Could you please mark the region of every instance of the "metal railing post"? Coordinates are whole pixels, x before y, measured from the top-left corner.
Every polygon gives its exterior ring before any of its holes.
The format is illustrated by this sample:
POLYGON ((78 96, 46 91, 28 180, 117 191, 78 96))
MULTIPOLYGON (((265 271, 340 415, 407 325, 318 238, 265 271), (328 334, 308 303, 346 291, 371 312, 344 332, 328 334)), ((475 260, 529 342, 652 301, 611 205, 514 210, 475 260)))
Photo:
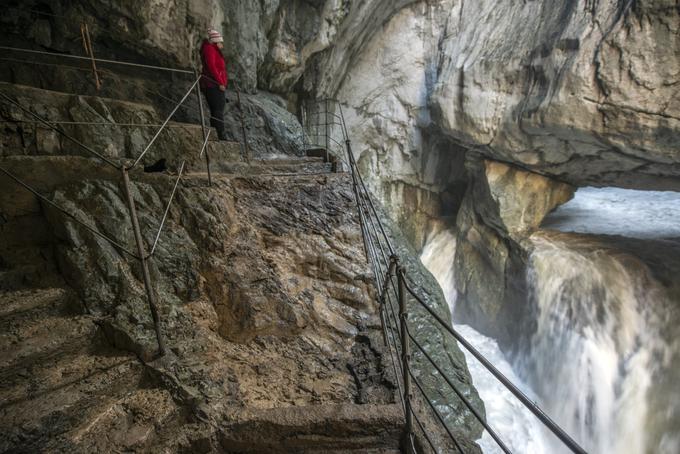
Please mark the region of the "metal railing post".
POLYGON ((101 90, 101 84, 98 73, 96 65, 96 60, 94 56, 89 30, 87 23, 83 23, 81 26, 81 34, 83 42, 84 49, 86 53, 91 59, 93 73, 95 80, 97 92, 101 90))
POLYGON ((152 287, 147 259, 148 260, 143 243, 134 201, 130 186, 130 181, 127 168, 123 165, 122 170, 123 184, 128 206, 130 213, 135 240, 142 269, 143 276, 148 302, 154 325, 160 356, 164 356, 166 352, 165 344, 161 333, 160 320, 156 303, 155 293, 152 287))
MULTIPOLYGON (((200 89, 200 82, 196 87, 196 91, 198 106, 199 106, 200 118, 203 136, 203 140, 205 141, 207 137, 207 132, 205 124, 205 117, 203 107, 201 94, 200 89)), ((207 166, 208 182, 210 186, 212 184, 211 179, 210 161, 209 154, 207 147, 206 146, 205 150, 206 168, 207 166)), ((194 67, 194 74, 197 79, 198 77, 198 71, 194 67)))
POLYGON ((399 309, 400 326, 401 336, 401 343, 403 382, 403 388, 405 407, 405 418, 407 442, 407 452, 413 438, 413 419, 410 396, 411 380, 409 371, 410 353, 410 344, 409 342, 407 320, 408 315, 406 305, 406 293, 403 267, 397 263, 397 270, 399 309))
POLYGON ((379 298, 379 310, 381 325, 383 328, 383 337, 384 345, 388 347, 388 341, 386 331, 387 321, 385 317, 386 311, 385 305, 387 304, 386 299, 389 290, 388 287, 391 280, 393 274, 395 274, 398 258, 394 255, 390 257, 390 261, 389 265, 382 288, 379 289, 380 293, 379 298))
POLYGON ((329 101, 327 98, 325 101, 325 113, 324 111, 325 117, 325 158, 326 162, 329 162, 329 155, 330 137, 330 133, 329 114, 328 109, 329 111, 329 101))

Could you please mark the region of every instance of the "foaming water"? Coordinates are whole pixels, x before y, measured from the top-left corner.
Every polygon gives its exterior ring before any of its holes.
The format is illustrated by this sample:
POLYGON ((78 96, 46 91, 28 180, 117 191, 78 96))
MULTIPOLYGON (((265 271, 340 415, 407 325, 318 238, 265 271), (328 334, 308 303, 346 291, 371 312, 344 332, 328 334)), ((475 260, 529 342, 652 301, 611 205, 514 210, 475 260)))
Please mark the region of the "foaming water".
MULTIPOLYGON (((463 349, 473 382, 485 405, 487 420, 491 428, 496 431, 507 446, 515 453, 536 454, 547 453, 547 441, 540 424, 532 414, 466 350, 463 349)), ((456 243, 455 235, 449 231, 445 230, 429 238, 421 256, 421 261, 437 280, 443 291, 452 313, 457 295, 454 278, 454 259, 456 243)), ((479 333, 469 326, 460 324, 454 324, 455 328, 478 350, 487 358, 507 377, 533 399, 533 392, 520 380, 503 354, 496 341, 479 333)), ((483 436, 478 442, 484 453, 489 454, 503 453, 488 433, 484 431, 483 436)))
MULTIPOLYGON (((653 383, 669 369, 674 356, 672 347, 660 336, 668 324, 664 317, 674 312, 665 299, 664 294, 645 266, 628 256, 621 256, 595 248, 578 248, 542 236, 532 238, 535 248, 530 259, 529 286, 533 292, 537 326, 528 351, 522 352, 515 367, 540 397, 544 409, 588 451, 594 453, 679 453, 680 449, 677 438, 680 427, 673 427, 677 422, 677 408, 667 405, 678 393, 677 389, 656 389, 653 383), (670 392, 665 403, 653 394, 670 392)), ((549 452, 562 452, 560 446, 554 444, 549 452)))
MULTIPOLYGON (((678 308, 668 301, 663 290, 644 264, 630 256, 604 250, 595 243, 564 243, 549 236, 536 235, 532 238, 535 248, 530 258, 528 280, 537 328, 527 348, 510 364, 494 340, 482 335, 469 326, 453 324, 463 335, 511 380, 534 400, 590 453, 663 454, 680 454, 680 390, 678 386, 680 347, 678 332, 678 308)), ((469 354, 465 352, 474 384, 486 406, 487 420, 514 453, 564 453, 568 450, 469 354)), ((421 257, 422 261, 439 282, 453 313, 456 296, 453 268, 456 238, 451 232, 443 231, 429 239, 421 257)), ((479 443, 485 453, 501 452, 491 437, 485 432, 479 443)))
POLYGON ((560 207, 546 217, 543 227, 569 232, 618 235, 641 239, 680 237, 680 192, 662 191, 645 191, 614 188, 604 188, 584 187, 577 190, 573 199, 560 207))

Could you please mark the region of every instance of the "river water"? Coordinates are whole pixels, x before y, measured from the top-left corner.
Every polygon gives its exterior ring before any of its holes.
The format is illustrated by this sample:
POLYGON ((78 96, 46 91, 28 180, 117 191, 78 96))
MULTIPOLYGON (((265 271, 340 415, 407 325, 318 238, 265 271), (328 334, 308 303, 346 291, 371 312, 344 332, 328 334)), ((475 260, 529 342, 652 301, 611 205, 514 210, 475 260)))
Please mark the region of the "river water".
MULTIPOLYGON (((536 402, 589 452, 639 454, 653 453, 680 454, 680 387, 677 383, 680 349, 678 302, 668 301, 667 295, 646 266, 628 255, 612 253, 587 242, 577 245, 558 237, 538 234, 532 237, 534 249, 530 257, 527 278, 536 326, 527 351, 521 352, 510 363, 493 339, 484 336, 468 326, 454 322, 454 326, 493 363, 536 402)), ((637 191, 588 189, 555 213, 548 222, 552 228, 589 233, 613 233, 639 238, 680 237, 680 195, 661 193, 664 197, 654 199, 653 194, 641 195, 637 191), (582 219, 590 210, 593 217, 588 223, 582 219), (598 218, 604 205, 606 214, 598 218)), ((473 381, 486 405, 488 421, 515 453, 560 453, 568 451, 473 358, 466 354, 473 381)), ((430 237, 420 259, 440 283, 452 311, 456 301, 453 264, 455 237, 452 232, 444 231, 430 237)), ((479 442, 485 454, 501 452, 486 432, 479 442)))
MULTIPOLYGON (((500 435, 507 446, 515 453, 538 454, 547 453, 547 441, 540 424, 526 408, 504 387, 468 352, 463 348, 474 384, 484 402, 489 425, 500 435)), ((429 238, 421 256, 421 261, 437 280, 443 291, 452 314, 457 296, 455 286, 453 261, 456 243, 455 235, 451 231, 445 230, 429 238)), ((534 393, 517 376, 495 341, 479 333, 467 325, 454 323, 454 327, 507 377, 529 396, 534 398, 534 393)), ((478 442, 486 454, 503 453, 486 431, 478 442)))

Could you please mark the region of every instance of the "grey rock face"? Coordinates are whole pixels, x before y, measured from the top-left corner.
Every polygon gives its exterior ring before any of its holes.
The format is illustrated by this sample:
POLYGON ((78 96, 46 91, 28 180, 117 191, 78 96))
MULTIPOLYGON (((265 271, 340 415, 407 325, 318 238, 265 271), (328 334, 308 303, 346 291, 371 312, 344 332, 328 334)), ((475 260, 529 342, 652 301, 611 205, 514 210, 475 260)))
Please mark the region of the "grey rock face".
MULTIPOLYGON (((218 177, 209 188, 205 176, 187 175, 178 193, 150 266, 164 331, 170 351, 163 361, 151 362, 156 346, 138 263, 49 206, 36 203, 35 198, 6 178, 0 179, 3 234, 0 250, 4 286, 6 271, 22 265, 13 250, 20 244, 52 250, 57 269, 83 305, 88 317, 62 316, 55 335, 66 337, 76 328, 105 335, 107 346, 83 344, 105 356, 112 349, 134 352, 145 364, 130 356, 137 373, 110 393, 136 395, 142 373, 154 389, 152 396, 163 396, 163 417, 174 433, 165 433, 164 424, 140 423, 144 435, 109 439, 108 445, 179 451, 181 445, 206 441, 205 452, 220 452, 219 445, 248 444, 262 451, 339 447, 397 450, 403 420, 395 403, 395 379, 385 367, 371 284, 361 250, 360 231, 347 175, 218 177), (19 228, 47 222, 47 231, 27 237, 19 228), (272 425, 255 440, 248 436, 264 423, 272 425), (313 434, 301 441, 291 434, 313 434), (30 224, 21 221, 31 215, 30 224)), ((81 220, 115 239, 124 247, 135 251, 129 217, 117 176, 91 160, 76 156, 4 156, 3 167, 8 167, 81 220)), ((3 448, 13 450, 22 443, 37 448, 94 450, 103 432, 116 432, 128 415, 128 401, 112 400, 100 388, 99 375, 92 375, 98 393, 90 401, 93 411, 112 415, 103 421, 90 413, 70 414, 55 396, 38 410, 21 413, 34 429, 15 427, 3 448), (61 414, 59 427, 30 419, 61 414), (60 435, 45 440, 57 429, 60 435)), ((145 244, 151 244, 174 180, 166 175, 132 172, 132 194, 136 203, 145 244)), ((54 345, 59 356, 59 345, 48 331, 34 340, 23 318, 10 314, 16 322, 24 363, 11 359, 12 392, 20 393, 17 367, 47 370, 32 362, 33 343, 54 345)), ((71 385, 60 395, 85 405, 78 392, 88 392, 88 379, 71 385)), ((60 379, 34 379, 39 395, 50 395, 60 379)), ((82 347, 76 372, 88 369, 92 352, 82 347)), ((152 414, 155 399, 137 401, 136 414, 152 414)), ((1 293, 1 297, 19 298, 17 305, 33 305, 29 296, 1 293)), ((14 419, 2 417, 0 425, 8 429, 14 419)))
MULTIPOLYGON (((91 1, 50 3, 48 12, 65 17, 61 21, 42 15, 36 23, 31 13, 15 11, 2 18, 10 33, 3 38, 7 43, 49 45, 61 51, 77 52, 78 25, 83 19, 93 22, 92 32, 103 56, 139 58, 148 62, 189 67, 195 62, 198 43, 208 26, 223 27, 226 52, 233 74, 245 90, 260 88, 288 95, 299 89, 313 96, 335 96, 347 104, 356 151, 371 163, 368 167, 379 176, 373 186, 381 194, 405 192, 395 202, 414 193, 425 198, 446 193, 454 178, 431 180, 430 166, 447 167, 454 147, 473 148, 491 158, 509 162, 579 185, 587 184, 658 188, 677 187, 678 159, 674 146, 678 141, 679 101, 677 92, 679 12, 673 0, 658 0, 641 4, 634 2, 552 1, 515 3, 440 1, 303 2, 290 0, 253 3, 203 0, 176 0, 134 8, 91 1), (427 142, 443 133, 450 140, 442 147, 428 147, 427 142), (107 22, 98 18, 104 10, 107 22)), ((38 7, 30 2, 22 8, 38 7)))
MULTIPOLYGON (((134 159, 144 150, 165 119, 164 113, 148 104, 94 96, 73 95, 0 82, 0 90, 26 108, 51 122, 67 122, 57 126, 86 146, 118 162, 124 159, 134 159)), ((251 158, 258 158, 285 155, 299 156, 302 152, 301 127, 297 119, 281 105, 282 101, 275 95, 263 92, 254 95, 242 94, 239 109, 236 93, 227 92, 228 101, 225 116, 227 141, 218 141, 214 129, 208 144, 208 151, 214 164, 236 160, 245 149, 243 144, 247 141, 251 158), (243 110, 243 128, 240 122, 243 110)), ((0 142, 0 152, 3 156, 26 155, 91 155, 73 142, 36 120, 33 116, 10 104, 4 102, 0 107, 0 117, 4 122, 5 134, 0 142)), ((177 169, 186 158, 190 169, 203 170, 206 164, 198 156, 204 139, 200 124, 182 123, 171 121, 144 157, 142 163, 148 165, 161 158, 167 158, 169 168, 177 169)), ((192 116, 197 114, 197 105, 188 104, 192 116)))
POLYGON ((613 185, 656 188, 678 187, 677 142, 680 135, 677 82, 680 57, 678 41, 679 14, 674 1, 634 2, 569 2, 557 1, 499 4, 493 1, 459 2, 450 13, 446 36, 442 44, 442 62, 432 101, 435 120, 447 134, 487 155, 580 185, 613 185))
POLYGON ((529 318, 524 316, 529 309, 526 302, 525 275, 526 262, 528 255, 526 242, 529 235, 539 227, 542 220, 550 211, 573 196, 574 187, 497 162, 485 161, 471 161, 468 165, 472 180, 457 217, 457 244, 455 260, 456 289, 460 292, 455 314, 461 320, 471 324, 481 331, 499 340, 504 348, 516 347, 518 341, 522 339, 523 328, 521 323, 529 318))
MULTIPOLYGON (((457 388, 483 417, 485 413, 484 405, 472 383, 464 354, 454 338, 412 297, 407 294, 406 298, 409 330, 418 343, 437 364, 457 388)), ((481 436, 482 426, 470 411, 454 393, 438 372, 434 371, 432 366, 420 349, 412 343, 412 357, 414 374, 422 385, 430 400, 435 404, 454 433, 462 442, 466 452, 479 452, 479 448, 473 441, 481 436)), ((388 232, 393 239, 410 285, 422 300, 444 320, 451 320, 451 315, 444 296, 436 280, 417 258, 417 254, 397 227, 383 215, 384 224, 388 226, 388 232)), ((421 408, 427 408, 420 391, 414 386, 413 394, 420 403, 421 408)), ((392 324, 396 324, 398 307, 390 307, 387 315, 393 317, 392 324)), ((422 410, 418 410, 418 414, 422 416, 422 410)), ((397 301, 395 294, 394 299, 395 305, 397 301)))

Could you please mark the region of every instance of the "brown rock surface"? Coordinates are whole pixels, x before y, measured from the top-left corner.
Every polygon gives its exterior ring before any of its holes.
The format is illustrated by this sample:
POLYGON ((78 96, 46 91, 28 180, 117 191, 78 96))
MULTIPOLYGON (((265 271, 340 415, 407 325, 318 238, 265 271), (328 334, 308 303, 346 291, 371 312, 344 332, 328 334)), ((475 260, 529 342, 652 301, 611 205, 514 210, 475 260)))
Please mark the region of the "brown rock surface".
MULTIPOLYGON (((130 351, 145 359, 153 356, 155 342, 138 267, 131 259, 2 176, 2 229, 2 309, 4 368, 3 405, 0 424, 9 436, 3 438, 3 449, 108 450, 270 451, 279 449, 393 452, 399 447, 403 420, 395 399, 395 382, 386 369, 367 265, 364 260, 348 175, 306 172, 328 172, 326 167, 313 168, 317 161, 258 163, 248 178, 216 174, 211 188, 202 174, 188 174, 183 180, 152 263, 152 274, 159 297, 164 334, 171 350, 165 359, 143 364, 130 351), (52 275, 30 266, 38 258, 52 275)), ((134 250, 134 242, 116 173, 89 159, 76 156, 8 156, 1 163, 74 214, 134 250)), ((151 244, 174 178, 133 172, 133 192, 147 244, 151 244)))

